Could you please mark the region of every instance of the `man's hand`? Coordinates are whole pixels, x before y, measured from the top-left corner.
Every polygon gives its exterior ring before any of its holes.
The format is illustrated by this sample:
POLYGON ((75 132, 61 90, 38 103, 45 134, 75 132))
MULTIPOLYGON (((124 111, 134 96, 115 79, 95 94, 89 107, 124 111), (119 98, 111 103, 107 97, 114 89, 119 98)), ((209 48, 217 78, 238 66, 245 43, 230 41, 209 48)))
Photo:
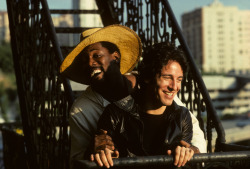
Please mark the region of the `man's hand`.
MULTIPOLYGON (((174 153, 175 153, 174 156, 174 165, 180 167, 185 165, 187 161, 188 161, 192 158, 194 154, 194 150, 192 149, 190 144, 182 140, 180 142, 181 146, 177 146, 174 153)), ((173 154, 172 153, 171 150, 168 150, 167 153, 169 155, 173 154)))
POLYGON ((96 161, 98 165, 102 167, 103 165, 107 168, 110 168, 108 167, 113 166, 113 159, 111 158, 118 158, 119 156, 119 152, 117 150, 113 151, 107 148, 103 149, 105 150, 101 150, 94 154, 91 154, 91 161, 96 161))
POLYGON ((98 132, 95 136, 94 153, 90 155, 90 160, 92 161, 96 161, 99 166, 103 166, 103 165, 108 168, 111 166, 113 166, 113 162, 112 158, 118 158, 119 156, 119 152, 114 148, 114 144, 110 136, 107 135, 107 131, 101 129, 98 132))
POLYGON ((111 137, 108 134, 107 136, 107 131, 100 129, 95 136, 94 152, 98 152, 100 150, 105 150, 103 149, 107 148, 111 150, 114 150, 114 144, 111 137))
POLYGON ((193 150, 194 152, 194 154, 200 153, 199 149, 196 147, 192 145, 191 145, 188 143, 182 140, 180 142, 181 145, 187 148, 189 148, 193 150))

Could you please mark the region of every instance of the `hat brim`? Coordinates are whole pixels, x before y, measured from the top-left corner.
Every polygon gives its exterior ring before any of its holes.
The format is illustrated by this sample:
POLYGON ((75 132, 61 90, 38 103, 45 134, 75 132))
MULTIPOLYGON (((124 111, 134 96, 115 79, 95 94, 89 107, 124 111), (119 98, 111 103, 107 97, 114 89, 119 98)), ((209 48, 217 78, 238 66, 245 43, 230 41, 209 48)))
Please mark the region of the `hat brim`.
POLYGON ((100 29, 87 37, 78 44, 68 55, 64 60, 60 67, 60 71, 63 75, 76 82, 89 85, 90 83, 90 74, 88 64, 88 57, 79 57, 84 48, 90 45, 98 42, 105 41, 112 43, 116 45, 120 51, 121 55, 120 66, 120 70, 122 74, 128 73, 128 72, 132 71, 138 62, 141 56, 142 49, 141 45, 141 41, 138 35, 131 29, 127 27, 120 25, 111 25, 100 29))

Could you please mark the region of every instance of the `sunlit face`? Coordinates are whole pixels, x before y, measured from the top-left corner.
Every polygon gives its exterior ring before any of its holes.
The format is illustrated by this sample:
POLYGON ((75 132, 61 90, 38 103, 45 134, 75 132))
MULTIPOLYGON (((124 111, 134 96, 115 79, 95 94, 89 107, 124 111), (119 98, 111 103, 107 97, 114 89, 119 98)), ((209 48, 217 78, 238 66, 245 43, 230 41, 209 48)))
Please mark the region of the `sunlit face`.
POLYGON ((104 74, 107 70, 109 66, 111 61, 115 60, 117 55, 117 52, 116 52, 112 54, 109 53, 108 49, 102 46, 101 43, 98 42, 89 46, 87 49, 87 54, 89 58, 89 64, 91 71, 91 79, 98 80, 104 79, 103 78, 104 74))
POLYGON ((161 103, 161 104, 165 106, 169 106, 171 105, 173 101, 175 96, 181 88, 181 84, 183 77, 183 71, 179 63, 175 61, 170 60, 167 65, 163 66, 163 67, 161 70, 161 74, 156 76, 156 84, 157 98, 161 103))

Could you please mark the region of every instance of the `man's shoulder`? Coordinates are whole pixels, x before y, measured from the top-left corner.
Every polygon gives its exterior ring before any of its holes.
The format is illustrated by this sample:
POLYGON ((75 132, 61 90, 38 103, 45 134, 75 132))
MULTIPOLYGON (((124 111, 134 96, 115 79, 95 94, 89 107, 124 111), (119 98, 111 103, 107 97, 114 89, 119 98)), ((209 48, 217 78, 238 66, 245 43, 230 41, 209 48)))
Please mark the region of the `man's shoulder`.
POLYGON ((114 114, 112 113, 116 114, 124 112, 124 110, 116 105, 117 104, 112 103, 108 105, 105 109, 105 111, 109 111, 107 112, 114 114))
POLYGON ((173 100, 172 106, 174 110, 178 110, 182 112, 188 113, 189 111, 184 105, 180 105, 178 104, 174 101, 173 100))
POLYGON ((89 86, 86 90, 82 91, 82 93, 78 96, 74 102, 72 107, 79 107, 86 106, 90 104, 91 106, 95 105, 99 105, 105 107, 110 103, 101 96, 101 95, 96 92, 89 86))
POLYGON ((100 114, 109 103, 108 101, 104 99, 101 95, 91 89, 91 87, 89 87, 79 95, 74 102, 71 108, 71 115, 74 115, 79 113, 80 112, 85 114, 87 113, 88 115, 91 111, 91 114, 96 114, 93 112, 100 112, 100 114))
POLYGON ((127 117, 132 115, 133 116, 138 116, 138 105, 135 104, 132 109, 131 108, 128 112, 127 110, 122 108, 118 106, 114 103, 112 103, 110 104, 106 107, 104 112, 107 113, 112 116, 118 117, 122 117, 126 116, 127 117))

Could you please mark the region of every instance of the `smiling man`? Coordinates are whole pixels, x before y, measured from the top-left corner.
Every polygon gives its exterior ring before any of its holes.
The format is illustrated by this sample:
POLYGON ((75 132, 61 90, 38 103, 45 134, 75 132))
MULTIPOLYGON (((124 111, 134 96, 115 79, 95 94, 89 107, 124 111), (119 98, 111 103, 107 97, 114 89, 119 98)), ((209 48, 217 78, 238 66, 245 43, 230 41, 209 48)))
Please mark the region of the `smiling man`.
MULTIPOLYGON (((70 52, 63 62, 60 68, 60 72, 69 79, 89 86, 74 102, 71 108, 69 121, 70 125, 71 143, 70 160, 80 160, 88 158, 87 154, 89 144, 93 143, 93 138, 96 132, 97 127, 97 123, 106 106, 112 102, 124 109, 131 110, 130 103, 131 98, 130 94, 136 90, 136 78, 130 73, 139 61, 142 51, 141 41, 137 34, 129 28, 121 25, 111 25, 103 28, 95 28, 84 31, 81 35, 81 40, 77 46, 70 52)), ((194 127, 194 137, 195 145, 199 146, 204 149, 204 153, 207 146, 203 146, 203 141, 205 143, 204 134, 199 127, 198 121, 191 113, 194 127)), ((175 97, 179 104, 182 104, 179 99, 175 97)))
POLYGON ((90 84, 93 89, 99 93, 106 99, 110 102, 117 101, 127 96, 132 92, 132 88, 135 84, 135 76, 131 75, 122 76, 120 72, 120 63, 121 57, 120 50, 114 44, 109 42, 102 41, 90 45, 85 48, 84 53, 88 56, 89 60, 89 65, 91 77, 90 84), (131 81, 128 80, 130 77, 131 81))
MULTIPOLYGON (((98 129, 106 130, 108 135, 112 138, 116 147, 119 152, 120 157, 130 157, 137 156, 174 154, 175 158, 174 165, 180 167, 185 165, 192 157, 194 153, 199 153, 199 149, 191 144, 193 132, 192 120, 189 111, 185 107, 179 106, 175 103, 174 98, 181 88, 181 83, 187 70, 187 64, 182 51, 170 45, 162 44, 157 44, 144 54, 142 66, 139 70, 139 79, 140 89, 132 109, 128 112, 121 109, 114 104, 108 105, 101 116, 98 125, 98 129), (187 145, 183 147, 183 141, 187 145)), ((104 149, 94 155, 94 158, 100 166, 104 165, 109 168, 113 163, 111 156, 113 152, 108 149, 104 149)))
POLYGON ((160 77, 157 77, 157 81, 156 82, 158 87, 158 91, 157 96, 158 100, 160 100, 162 104, 166 106, 170 106, 172 103, 176 94, 177 94, 181 87, 181 83, 183 78, 183 72, 181 68, 179 63, 171 60, 172 61, 169 61, 167 65, 166 65, 162 68, 160 77))
POLYGON ((97 122, 104 109, 110 102, 114 102, 122 100, 121 105, 126 101, 132 91, 132 89, 135 85, 135 77, 131 75, 122 76, 123 74, 130 73, 136 65, 140 58, 142 50, 141 42, 139 36, 134 31, 127 27, 120 25, 111 25, 106 27, 89 29, 81 33, 80 39, 81 39, 80 43, 70 52, 61 65, 60 70, 61 74, 72 80, 89 86, 75 101, 72 106, 70 112, 70 119, 69 117, 71 140, 70 163, 72 168, 72 161, 86 159, 85 155, 88 147, 95 134, 97 126, 97 122))

